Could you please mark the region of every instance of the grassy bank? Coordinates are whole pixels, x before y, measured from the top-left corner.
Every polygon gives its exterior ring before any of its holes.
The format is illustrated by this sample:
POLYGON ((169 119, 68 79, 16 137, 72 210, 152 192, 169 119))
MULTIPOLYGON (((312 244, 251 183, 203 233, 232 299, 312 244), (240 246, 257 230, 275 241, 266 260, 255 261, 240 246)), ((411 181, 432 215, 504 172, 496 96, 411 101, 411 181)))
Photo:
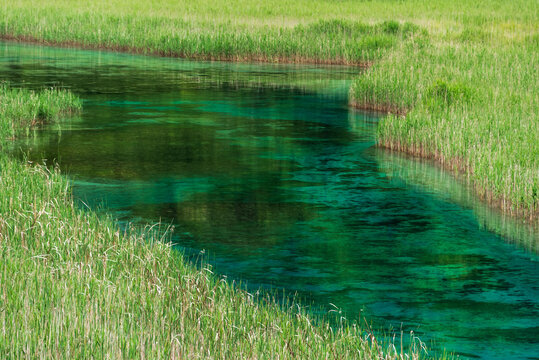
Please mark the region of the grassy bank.
POLYGON ((450 2, 419 0, 405 1, 342 1, 336 2, 299 0, 292 2, 281 0, 264 3, 252 0, 214 1, 156 0, 152 1, 98 0, 89 4, 80 0, 56 0, 37 3, 31 0, 0 0, 0 37, 18 40, 204 59, 247 61, 302 62, 374 65, 365 76, 358 77, 350 92, 351 103, 359 107, 392 112, 399 115, 383 119, 379 132, 379 143, 384 146, 436 159, 449 168, 457 169, 467 175, 484 198, 504 210, 533 220, 539 217, 539 110, 537 72, 539 7, 538 2, 490 0, 475 2, 460 0, 450 2))
MULTIPOLYGON (((248 294, 212 274, 209 268, 196 269, 163 242, 163 232, 151 228, 121 232, 112 220, 91 212, 85 212, 74 206, 69 184, 57 171, 16 161, 0 152, 0 296, 0 357, 6 358, 307 358, 418 359, 423 351, 414 345, 406 353, 392 345, 380 343, 366 331, 347 321, 340 328, 331 328, 328 322, 310 317, 297 305, 280 306, 270 297, 248 294)), ((36 93, 25 90, 13 90, 4 85, 0 96, 3 113, 2 121, 10 125, 0 127, 0 149, 6 140, 39 122, 52 121, 59 115, 75 111, 80 108, 80 101, 69 92, 52 90, 36 93)))
MULTIPOLYGON (((234 15, 224 21, 203 20, 198 16, 186 17, 183 11, 188 4, 169 5, 178 16, 171 16, 161 7, 156 15, 147 9, 133 13, 129 4, 118 2, 110 8, 103 3, 98 3, 93 7, 88 7, 84 4, 70 5, 60 2, 36 10, 31 1, 4 6, 3 17, 0 21, 0 36, 6 39, 121 51, 209 60, 287 62, 366 65, 379 58, 383 52, 419 30, 417 26, 390 21, 373 24, 331 19, 286 26, 263 25, 244 22, 232 22, 234 15)), ((168 4, 164 2, 157 7, 168 4)))
MULTIPOLYGON (((492 204, 506 211, 535 221, 539 219, 539 96, 538 68, 539 60, 539 32, 527 23, 518 23, 513 17, 519 14, 513 13, 500 18, 487 13, 481 21, 463 20, 457 29, 402 43, 376 64, 363 76, 355 80, 350 93, 355 104, 360 107, 383 105, 406 116, 393 115, 383 119, 378 130, 378 141, 382 146, 437 160, 447 168, 464 173, 475 186, 480 196, 492 204)), ((534 7, 531 3, 525 12, 533 13, 534 7)))

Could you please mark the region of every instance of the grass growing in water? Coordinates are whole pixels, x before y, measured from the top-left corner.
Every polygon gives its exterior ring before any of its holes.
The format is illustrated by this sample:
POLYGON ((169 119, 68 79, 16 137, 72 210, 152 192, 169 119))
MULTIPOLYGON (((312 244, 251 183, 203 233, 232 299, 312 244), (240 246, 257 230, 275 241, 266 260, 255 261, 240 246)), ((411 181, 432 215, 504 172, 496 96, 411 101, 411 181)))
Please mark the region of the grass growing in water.
POLYGON ((48 89, 38 92, 10 87, 8 83, 4 82, 0 82, 0 136, 3 138, 13 138, 19 133, 27 131, 34 126, 58 119, 60 116, 80 110, 82 106, 82 102, 74 95, 69 91, 54 89, 48 89))
MULTIPOLYGON (((306 358, 419 359, 424 352, 414 341, 406 354, 391 344, 381 344, 368 332, 345 322, 339 328, 332 328, 327 321, 308 316, 302 309, 291 303, 283 308, 271 297, 251 295, 214 276, 209 268, 196 269, 163 242, 162 231, 132 229, 122 233, 112 220, 92 212, 85 212, 74 206, 69 184, 57 171, 18 162, 0 153, 0 289, 0 356, 4 358, 92 358, 306 358)), ((34 118, 49 122, 59 114, 77 110, 81 102, 69 92, 59 91, 36 93, 25 90, 13 90, 3 86, 4 97, 12 100, 2 102, 5 113, 15 117, 3 117, 2 121, 28 126, 35 123, 34 118), (11 96, 19 96, 25 102, 17 101, 11 96)), ((5 138, 13 135, 12 125, 0 128, 0 148, 5 138)))

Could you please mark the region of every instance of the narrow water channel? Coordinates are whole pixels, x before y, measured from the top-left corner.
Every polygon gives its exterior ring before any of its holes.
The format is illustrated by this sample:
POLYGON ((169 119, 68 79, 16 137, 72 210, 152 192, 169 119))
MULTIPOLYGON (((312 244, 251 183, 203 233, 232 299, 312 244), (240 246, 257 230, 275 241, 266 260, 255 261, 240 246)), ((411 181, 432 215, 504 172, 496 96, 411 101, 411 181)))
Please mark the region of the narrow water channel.
POLYGON ((374 148, 377 116, 351 110, 347 105, 347 88, 358 70, 352 68, 200 62, 0 43, 0 79, 7 79, 14 85, 35 88, 54 85, 70 88, 85 100, 82 116, 36 131, 34 136, 13 144, 14 155, 26 154, 31 161, 56 163, 73 179, 75 196, 92 207, 104 207, 122 221, 153 223, 160 220, 175 225, 174 240, 180 250, 196 257, 203 250, 217 273, 246 282, 251 289, 266 287, 298 294, 315 308, 327 312, 335 304, 351 319, 357 319, 360 313, 382 329, 412 330, 431 346, 459 353, 463 357, 490 359, 539 359, 539 258, 536 253, 538 232, 492 211, 476 200, 467 187, 429 163, 411 159, 374 148))

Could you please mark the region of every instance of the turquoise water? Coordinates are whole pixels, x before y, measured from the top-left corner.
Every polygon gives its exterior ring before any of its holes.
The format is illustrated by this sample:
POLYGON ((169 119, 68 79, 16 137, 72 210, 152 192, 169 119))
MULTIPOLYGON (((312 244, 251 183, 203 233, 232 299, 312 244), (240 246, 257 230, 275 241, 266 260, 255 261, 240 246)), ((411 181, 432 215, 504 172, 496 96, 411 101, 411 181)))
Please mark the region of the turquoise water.
POLYGON ((82 116, 36 131, 34 136, 14 144, 14 154, 26 153, 31 161, 57 163, 73 179, 75 197, 92 207, 103 206, 122 221, 152 223, 160 220, 174 225, 174 240, 178 248, 195 258, 203 252, 217 273, 245 282, 249 288, 285 289, 290 295, 296 293, 320 313, 338 307, 352 320, 364 315, 379 329, 413 332, 435 349, 444 348, 470 358, 499 359, 538 359, 539 355, 539 260, 537 253, 538 231, 501 215, 479 203, 466 186, 429 163, 408 158, 373 147, 379 117, 347 108, 348 81, 359 74, 356 68, 196 62, 87 51, 68 50, 0 43, 0 78, 32 88, 55 85, 70 88, 85 100, 82 116))

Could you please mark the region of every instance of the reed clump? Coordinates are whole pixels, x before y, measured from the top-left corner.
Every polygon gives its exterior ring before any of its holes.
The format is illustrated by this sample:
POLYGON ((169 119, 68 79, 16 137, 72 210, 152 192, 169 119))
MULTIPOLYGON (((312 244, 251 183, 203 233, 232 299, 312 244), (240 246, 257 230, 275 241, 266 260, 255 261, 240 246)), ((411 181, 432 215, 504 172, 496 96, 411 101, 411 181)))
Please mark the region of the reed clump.
POLYGON ((82 103, 79 98, 69 91, 56 89, 57 88, 44 89, 38 92, 29 90, 10 87, 8 82, 0 82, 0 135, 4 138, 14 138, 17 134, 27 131, 31 128, 49 121, 53 121, 66 114, 79 111, 82 107, 82 103))

